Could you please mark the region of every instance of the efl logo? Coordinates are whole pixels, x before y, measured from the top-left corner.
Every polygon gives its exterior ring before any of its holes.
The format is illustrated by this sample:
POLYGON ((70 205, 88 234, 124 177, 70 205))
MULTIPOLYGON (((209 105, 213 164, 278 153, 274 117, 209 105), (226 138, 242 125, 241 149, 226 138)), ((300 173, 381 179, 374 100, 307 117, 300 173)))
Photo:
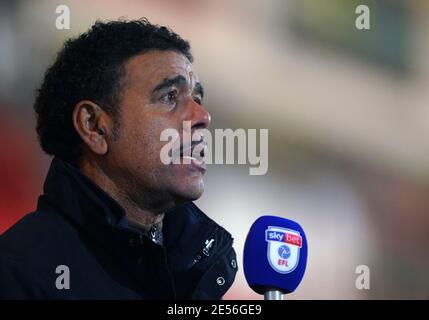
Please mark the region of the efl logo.
POLYGON ((275 271, 283 274, 292 272, 298 264, 299 260, 299 252, 302 245, 302 238, 298 231, 271 226, 269 226, 265 233, 265 238, 267 242, 267 257, 270 265, 275 271))

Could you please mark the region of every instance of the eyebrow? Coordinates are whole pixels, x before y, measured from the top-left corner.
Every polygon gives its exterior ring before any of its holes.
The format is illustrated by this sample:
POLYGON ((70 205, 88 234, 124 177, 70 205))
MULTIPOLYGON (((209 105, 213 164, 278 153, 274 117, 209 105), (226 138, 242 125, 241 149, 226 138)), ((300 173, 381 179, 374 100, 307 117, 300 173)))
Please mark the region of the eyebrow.
POLYGON ((159 84, 154 88, 153 92, 157 92, 170 87, 174 85, 178 85, 178 86, 186 84, 186 80, 184 76, 180 75, 177 75, 177 76, 170 78, 166 78, 162 80, 160 84, 159 84))
MULTIPOLYGON (((155 93, 167 88, 168 88, 174 85, 181 86, 187 85, 186 84, 187 80, 186 79, 183 75, 176 75, 178 76, 163 79, 153 90, 153 93, 155 93)), ((204 95, 204 90, 202 85, 199 81, 195 84, 194 91, 195 93, 200 95, 202 99, 204 95)))

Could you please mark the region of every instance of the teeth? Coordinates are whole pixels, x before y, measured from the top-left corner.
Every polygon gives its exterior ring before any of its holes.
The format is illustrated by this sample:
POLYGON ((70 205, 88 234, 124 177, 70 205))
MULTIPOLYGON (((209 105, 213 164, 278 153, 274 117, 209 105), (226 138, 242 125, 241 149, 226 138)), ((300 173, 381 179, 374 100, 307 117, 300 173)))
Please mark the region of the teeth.
POLYGON ((184 156, 183 159, 183 164, 189 164, 193 163, 199 165, 203 165, 204 163, 205 162, 201 159, 196 158, 191 156, 184 156))
POLYGON ((188 156, 183 156, 183 159, 189 159, 193 161, 197 161, 199 159, 194 158, 196 157, 188 156))
POLYGON ((179 152, 175 153, 182 159, 183 162, 181 163, 186 164, 190 164, 193 162, 201 164, 205 162, 204 157, 206 153, 207 145, 203 146, 205 147, 201 149, 201 151, 196 154, 194 154, 194 150, 196 153, 195 147, 198 146, 200 147, 200 143, 193 144, 189 146, 189 145, 184 147, 184 146, 181 147, 179 152))

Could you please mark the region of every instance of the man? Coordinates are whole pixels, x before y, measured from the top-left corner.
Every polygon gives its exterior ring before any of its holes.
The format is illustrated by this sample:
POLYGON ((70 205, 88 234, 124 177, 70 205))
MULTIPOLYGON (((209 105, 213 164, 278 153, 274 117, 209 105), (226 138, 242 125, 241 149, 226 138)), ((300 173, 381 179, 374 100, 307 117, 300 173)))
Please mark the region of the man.
MULTIPOLYGON (((56 61, 48 70, 35 102, 38 135, 43 150, 54 157, 44 185, 44 193, 39 199, 36 212, 27 215, 0 237, 0 298, 20 299, 220 299, 233 283, 237 269, 236 256, 232 246, 233 239, 229 233, 209 218, 191 202, 202 195, 205 166, 201 155, 193 155, 189 164, 162 164, 159 153, 166 142, 159 141, 163 129, 171 128, 183 135, 184 121, 191 121, 190 135, 209 127, 211 115, 202 107, 203 89, 193 68, 189 44, 167 28, 153 25, 144 19, 134 21, 96 22, 88 32, 66 42, 56 61)), ((184 149, 188 147, 182 143, 179 150, 171 151, 184 159, 184 149)), ((205 142, 201 140, 192 142, 191 150, 205 142)))

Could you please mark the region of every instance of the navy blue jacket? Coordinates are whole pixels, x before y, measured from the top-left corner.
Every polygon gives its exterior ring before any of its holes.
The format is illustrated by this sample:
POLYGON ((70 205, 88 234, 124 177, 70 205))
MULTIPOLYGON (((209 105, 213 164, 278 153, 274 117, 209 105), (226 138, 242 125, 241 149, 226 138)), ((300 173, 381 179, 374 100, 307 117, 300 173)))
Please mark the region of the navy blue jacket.
POLYGON ((44 185, 44 193, 39 199, 36 211, 25 216, 0 237, 0 299, 220 299, 233 283, 237 270, 236 255, 232 245, 233 240, 230 234, 208 217, 191 202, 181 205, 166 213, 163 223, 164 246, 153 242, 143 233, 129 226, 123 209, 108 195, 88 179, 76 168, 64 161, 54 158, 44 185), (68 289, 64 279, 68 275, 68 289))

